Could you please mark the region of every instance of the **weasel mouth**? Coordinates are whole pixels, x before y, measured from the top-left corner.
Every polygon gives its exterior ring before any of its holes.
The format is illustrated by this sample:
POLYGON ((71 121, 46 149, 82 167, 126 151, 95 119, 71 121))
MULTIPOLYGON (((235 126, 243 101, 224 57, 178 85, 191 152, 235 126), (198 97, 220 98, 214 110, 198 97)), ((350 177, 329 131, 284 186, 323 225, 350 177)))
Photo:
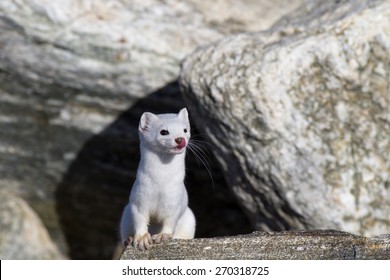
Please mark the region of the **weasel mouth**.
POLYGON ((186 144, 184 140, 183 142, 176 146, 176 149, 179 150, 180 150, 186 147, 186 144))

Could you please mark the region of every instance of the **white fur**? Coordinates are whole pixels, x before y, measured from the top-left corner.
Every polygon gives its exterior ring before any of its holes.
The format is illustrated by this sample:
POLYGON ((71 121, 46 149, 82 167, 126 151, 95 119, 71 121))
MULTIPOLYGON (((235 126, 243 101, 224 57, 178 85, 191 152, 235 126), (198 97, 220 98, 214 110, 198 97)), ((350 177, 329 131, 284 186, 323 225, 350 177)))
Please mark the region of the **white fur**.
MULTIPOLYGON (((195 218, 192 212, 188 207, 188 201, 187 192, 184 185, 185 169, 185 157, 186 147, 177 150, 178 144, 174 139, 184 138, 187 146, 190 136, 190 127, 187 111, 184 107, 178 114, 166 114, 156 115, 147 112, 142 115, 139 126, 141 158, 137 172, 136 180, 133 186, 128 203, 123 212, 120 225, 121 241, 125 242, 129 236, 133 238, 133 245, 137 246, 138 242, 147 234, 168 234, 174 238, 189 239, 194 238, 195 230, 195 218), (168 131, 169 135, 160 135, 162 130, 168 131)), ((146 243, 151 243, 150 239, 146 243)))

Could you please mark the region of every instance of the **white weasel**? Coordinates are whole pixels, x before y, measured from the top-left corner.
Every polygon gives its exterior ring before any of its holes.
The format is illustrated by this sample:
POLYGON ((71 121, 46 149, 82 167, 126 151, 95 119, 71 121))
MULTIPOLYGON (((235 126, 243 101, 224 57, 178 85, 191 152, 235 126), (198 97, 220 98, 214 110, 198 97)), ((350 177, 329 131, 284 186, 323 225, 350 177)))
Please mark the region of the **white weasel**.
POLYGON ((195 234, 195 218, 188 205, 188 195, 184 184, 185 170, 185 155, 190 136, 190 126, 187 109, 183 108, 178 114, 163 114, 157 115, 147 112, 142 115, 139 125, 139 130, 141 157, 135 181, 130 195, 129 202, 123 212, 120 224, 121 241, 125 244, 130 243, 139 250, 148 249, 152 243, 159 243, 172 238, 185 239, 193 239, 195 234))

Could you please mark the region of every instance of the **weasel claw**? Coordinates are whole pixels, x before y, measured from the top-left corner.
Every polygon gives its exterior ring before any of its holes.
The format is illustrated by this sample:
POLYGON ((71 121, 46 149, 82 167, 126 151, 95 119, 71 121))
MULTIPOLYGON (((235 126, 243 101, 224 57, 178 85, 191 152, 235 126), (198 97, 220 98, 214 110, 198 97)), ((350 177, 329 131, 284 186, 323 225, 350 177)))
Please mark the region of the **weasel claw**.
POLYGON ((134 239, 132 243, 133 247, 137 248, 142 251, 150 249, 150 247, 152 243, 152 239, 150 234, 148 233, 147 233, 142 236, 134 239))
POLYGON ((165 242, 172 239, 173 238, 172 234, 164 233, 160 233, 162 234, 156 234, 152 236, 153 242, 157 244, 164 242, 165 242))
POLYGON ((125 247, 126 247, 133 242, 133 237, 130 236, 123 242, 125 247))

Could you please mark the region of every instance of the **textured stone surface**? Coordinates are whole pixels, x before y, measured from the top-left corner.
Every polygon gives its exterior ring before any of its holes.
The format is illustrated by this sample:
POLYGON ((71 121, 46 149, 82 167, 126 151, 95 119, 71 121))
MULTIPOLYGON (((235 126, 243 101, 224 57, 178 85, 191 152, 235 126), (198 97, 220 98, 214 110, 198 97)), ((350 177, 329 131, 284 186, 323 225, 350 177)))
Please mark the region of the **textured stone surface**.
POLYGON ((315 1, 307 7, 282 20, 269 31, 260 33, 234 35, 199 50, 187 58, 183 64, 181 83, 191 111, 215 147, 215 153, 222 167, 231 188, 258 229, 271 230, 314 228, 332 228, 365 235, 377 235, 390 232, 390 45, 390 1, 315 1))
MULTIPOLYGON (((110 258, 117 238, 116 230, 122 208, 127 199, 138 162, 138 149, 137 122, 143 111, 161 113, 178 111, 184 104, 175 81, 179 74, 181 60, 198 46, 220 39, 224 35, 247 29, 264 28, 280 15, 295 7, 299 1, 280 0, 274 9, 264 8, 265 1, 244 1, 240 4, 229 1, 215 1, 211 4, 193 0, 186 2, 182 1, 134 0, 130 1, 80 0, 50 1, 46 0, 1 0, 0 8, 0 187, 9 190, 25 199, 38 214, 63 252, 68 242, 71 258, 110 258), (240 6, 241 13, 226 8, 231 5, 240 6), (256 20, 259 14, 264 15, 261 20, 256 20), (211 8, 222 13, 211 13, 211 8), (288 2, 293 5, 282 5, 288 2)), ((198 236, 218 235, 249 232, 250 227, 228 190, 218 169, 211 158, 210 163, 215 185, 214 189, 207 171, 190 156, 187 181, 192 207, 198 217, 198 236)))
POLYGON ((38 216, 28 205, 25 201, 14 195, 3 190, 4 191, 0 191, 0 259, 4 260, 5 259, 11 260, 20 259, 63 259, 64 257, 59 251, 51 239, 46 229, 38 216))
POLYGON ((232 237, 186 240, 176 240, 163 244, 154 246, 148 251, 140 251, 130 247, 126 248, 120 259, 125 260, 148 259, 215 259, 219 260, 238 259, 243 259, 248 260, 252 259, 301 260, 324 260, 381 259, 390 260, 390 238, 388 235, 371 238, 357 236, 342 232, 334 231, 307 231, 305 232, 274 232, 270 233, 260 232, 255 232, 251 234, 232 237))
POLYGON ((287 15, 292 11, 299 7, 305 0, 276 0, 272 1, 266 0, 219 0, 213 1, 191 0, 184 1, 185 2, 191 5, 203 15, 205 21, 208 25, 225 34, 229 34, 239 32, 258 31, 267 29, 273 25, 282 16, 287 15))

